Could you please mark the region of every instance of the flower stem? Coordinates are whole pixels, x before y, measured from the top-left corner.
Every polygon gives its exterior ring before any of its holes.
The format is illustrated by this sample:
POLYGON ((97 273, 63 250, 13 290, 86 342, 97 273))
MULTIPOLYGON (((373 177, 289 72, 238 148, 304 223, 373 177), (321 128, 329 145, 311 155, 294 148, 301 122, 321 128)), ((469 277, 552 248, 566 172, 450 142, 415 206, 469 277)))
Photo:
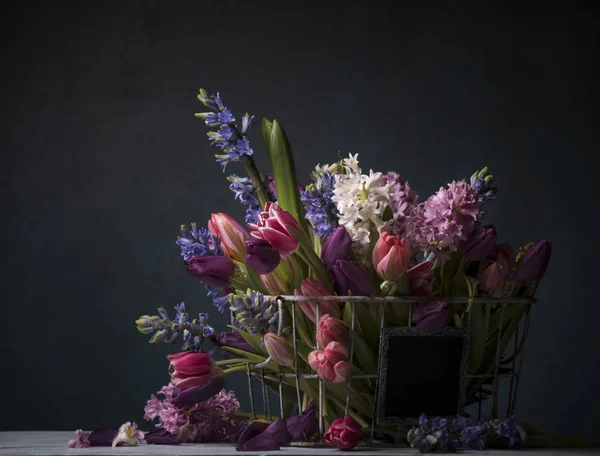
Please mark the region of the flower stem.
POLYGON ((244 365, 240 366, 233 367, 223 370, 223 375, 227 375, 234 372, 241 371, 245 371, 247 368, 245 363, 244 365))
POLYGON ((215 364, 220 366, 223 365, 233 364, 242 363, 247 363, 248 361, 247 359, 243 358, 238 358, 234 359, 229 359, 216 361, 215 364))
POLYGON ((262 178, 254 160, 252 157, 249 157, 245 163, 245 167, 246 171, 252 182, 256 190, 257 197, 258 197, 261 208, 264 208, 266 204, 269 200, 267 191, 262 178))

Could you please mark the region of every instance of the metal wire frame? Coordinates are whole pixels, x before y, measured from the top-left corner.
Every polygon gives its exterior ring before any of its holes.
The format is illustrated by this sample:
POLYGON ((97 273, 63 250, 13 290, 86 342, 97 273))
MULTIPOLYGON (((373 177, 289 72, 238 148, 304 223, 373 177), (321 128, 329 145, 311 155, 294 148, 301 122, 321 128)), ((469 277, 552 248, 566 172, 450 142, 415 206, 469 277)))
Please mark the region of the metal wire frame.
MULTIPOLYGON (((514 414, 523 361, 524 345, 527 338, 530 322, 531 306, 536 300, 532 298, 486 297, 457 297, 445 298, 435 297, 439 301, 457 304, 484 305, 488 304, 500 309, 500 319, 498 327, 498 340, 492 374, 466 374, 467 379, 479 379, 483 382, 487 381, 492 383, 492 392, 480 388, 480 395, 470 405, 477 404, 477 417, 482 418, 482 402, 491 397, 492 401, 491 417, 499 416, 499 382, 501 378, 510 378, 510 385, 506 410, 506 417, 514 414), (510 305, 527 305, 524 316, 517 325, 511 355, 508 359, 502 360, 500 346, 503 335, 504 310, 510 305), (500 368, 503 364, 508 367, 500 368)), ((269 298, 277 302, 280 322, 278 333, 282 333, 284 304, 289 301, 291 308, 292 330, 294 354, 294 373, 282 373, 280 368, 277 374, 280 411, 280 416, 284 418, 283 391, 283 378, 294 378, 298 411, 302 410, 300 379, 318 379, 319 441, 324 433, 323 396, 323 382, 316 373, 307 374, 298 372, 298 354, 296 344, 297 333, 296 322, 296 303, 306 301, 316 302, 316 322, 320 317, 320 309, 319 302, 350 302, 351 312, 349 359, 353 360, 354 348, 354 334, 356 318, 356 303, 380 304, 379 336, 377 372, 372 374, 350 374, 347 381, 347 389, 345 405, 345 414, 349 413, 352 379, 374 379, 375 383, 372 418, 370 428, 370 443, 376 443, 375 434, 379 412, 378 392, 380 384, 382 340, 385 326, 385 304, 408 305, 408 328, 411 324, 413 305, 423 302, 431 301, 432 297, 402 296, 375 297, 357 296, 298 296, 286 295, 269 298)), ((264 416, 271 418, 270 401, 266 386, 264 368, 268 361, 257 365, 247 364, 246 374, 250 398, 251 417, 255 420, 256 414, 253 393, 253 375, 261 382, 264 416)), ((468 314, 467 327, 471 327, 471 313, 468 314)), ((399 425, 397 435, 397 440, 400 435, 402 425, 399 425)), ((322 349, 318 345, 315 334, 316 349, 322 349)))

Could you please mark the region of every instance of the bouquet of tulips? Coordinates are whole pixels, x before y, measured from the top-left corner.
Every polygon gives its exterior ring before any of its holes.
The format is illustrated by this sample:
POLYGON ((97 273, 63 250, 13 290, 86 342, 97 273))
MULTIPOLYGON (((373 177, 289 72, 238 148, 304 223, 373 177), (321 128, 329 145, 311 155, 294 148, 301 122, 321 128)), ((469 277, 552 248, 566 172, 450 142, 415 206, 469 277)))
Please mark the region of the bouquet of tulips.
MULTIPOLYGON (((171 355, 172 378, 162 395, 186 408, 224 393, 222 378, 228 373, 262 368, 266 385, 281 398, 287 414, 311 409, 319 395, 317 378, 300 378, 302 408, 298 406, 295 376, 279 374, 312 373, 323 381, 323 406, 320 411, 327 427, 342 418, 327 435, 347 448, 342 432, 353 428, 352 441, 358 440, 357 429, 368 427, 373 417, 374 380, 361 378, 351 380, 348 414, 345 407, 349 375, 377 373, 380 318, 386 326, 411 325, 431 333, 447 326, 463 327, 469 317, 472 331, 468 373, 489 374, 497 350, 504 351, 525 311, 525 306, 506 307, 501 319, 499 309, 492 305, 457 305, 446 302, 444 298, 485 296, 532 297, 549 263, 551 244, 544 240, 520 248, 517 254, 508 244, 498 243, 495 226, 484 223, 485 205, 496 197, 494 178, 485 167, 466 179, 451 182, 421 202, 412 186, 396 172, 365 172, 355 154, 328 164, 317 164, 310 176, 298 182, 292 152, 286 133, 277 121, 262 120, 262 138, 272 169, 260 172, 248 137, 256 119, 246 113, 239 123, 217 95, 201 90, 198 97, 206 111, 195 115, 206 122, 209 140, 220 150, 216 157, 223 170, 241 162, 246 176, 231 174, 227 179, 235 198, 245 206, 245 225, 223 213, 213 213, 204 228, 195 224, 183 226, 177 242, 189 274, 203 283, 218 312, 231 312, 232 324, 226 331, 217 331, 209 325, 207 312, 192 320, 183 303, 176 306, 174 319, 161 307, 157 316, 144 315, 136 322, 140 332, 151 335, 150 342, 182 343, 181 352, 171 355), (424 298, 410 311, 407 305, 356 303, 354 326, 350 303, 327 300, 326 296, 416 296, 424 298), (286 300, 281 315, 275 297, 291 295, 315 298, 294 305, 286 300), (209 339, 228 355, 217 362, 205 353, 209 339), (350 351, 351 326, 355 330, 350 351), (501 328, 503 336, 499 342, 497 335, 501 328)), ((161 419, 161 427, 176 435, 179 427, 161 419)), ((481 385, 474 381, 468 385, 467 401, 481 385)), ((161 415, 154 410, 146 414, 151 418, 161 415)))

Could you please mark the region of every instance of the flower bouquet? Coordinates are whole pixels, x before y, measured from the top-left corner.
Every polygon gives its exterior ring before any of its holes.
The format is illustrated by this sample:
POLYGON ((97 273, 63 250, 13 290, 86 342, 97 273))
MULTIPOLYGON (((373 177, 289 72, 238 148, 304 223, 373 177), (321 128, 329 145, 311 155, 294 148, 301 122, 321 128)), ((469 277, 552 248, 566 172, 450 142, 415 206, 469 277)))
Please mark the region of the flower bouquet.
MULTIPOLYGON (((317 164, 309 178, 298 183, 290 142, 278 121, 262 120, 262 137, 272 170, 259 171, 248 136, 256 118, 245 113, 239 124, 219 96, 200 89, 199 99, 207 111, 197 114, 209 128, 208 138, 220 151, 215 157, 224 170, 232 163, 243 163, 247 176, 230 175, 227 179, 235 198, 246 207, 245 226, 223 213, 212 214, 206 228, 196 225, 182 226, 178 244, 188 273, 203 283, 218 312, 231 312, 231 326, 222 332, 210 327, 206 312, 192 320, 183 303, 176 306, 174 319, 161 307, 156 315, 143 315, 136 323, 140 332, 151 336, 150 343, 182 344, 181 351, 170 355, 171 383, 147 404, 146 418, 159 420, 156 442, 218 440, 234 434, 241 449, 263 449, 315 434, 314 412, 320 417, 322 429, 329 428, 326 440, 346 449, 353 446, 373 421, 380 329, 380 322, 385 326, 414 326, 430 333, 448 326, 471 328, 468 372, 474 375, 467 385, 467 401, 474 398, 493 367, 496 354, 504 352, 528 306, 473 305, 476 296, 532 297, 548 266, 552 245, 545 240, 519 248, 517 255, 508 244, 498 243, 495 227, 483 224, 486 214, 484 206, 497 195, 493 177, 485 167, 466 180, 452 181, 421 202, 412 186, 395 172, 364 172, 356 154, 325 165, 317 164), (232 392, 223 391, 225 375, 240 371, 260 374, 265 387, 279 396, 285 422, 265 423, 269 416, 260 416, 242 429, 230 422, 239 406, 232 392), (400 305, 384 300, 375 305, 366 298, 416 296, 418 304, 400 305), (222 349, 224 357, 216 362, 207 352, 206 339, 222 349), (453 297, 467 297, 464 304, 451 303, 453 297)), ((378 425, 376 433, 388 432, 378 425)))

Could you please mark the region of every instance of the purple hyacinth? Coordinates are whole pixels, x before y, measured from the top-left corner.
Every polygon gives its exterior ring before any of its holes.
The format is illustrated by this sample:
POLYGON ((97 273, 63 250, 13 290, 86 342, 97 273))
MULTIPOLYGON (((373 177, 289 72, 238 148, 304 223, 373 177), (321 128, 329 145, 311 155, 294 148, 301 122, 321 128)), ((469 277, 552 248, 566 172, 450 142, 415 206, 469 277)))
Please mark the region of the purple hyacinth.
POLYGON ((218 236, 214 236, 205 228, 198 228, 196 224, 193 223, 188 227, 182 224, 181 229, 181 235, 177 239, 176 244, 180 246, 181 250, 181 254, 185 260, 189 260, 195 256, 222 256, 223 253, 218 236))
POLYGON ((417 204, 418 195, 411 187, 408 182, 404 181, 396 172, 389 172, 382 177, 384 184, 391 184, 390 193, 394 222, 392 233, 397 236, 406 237, 407 233, 406 225, 408 216, 417 204))
POLYGON ((236 320, 249 330, 253 336, 259 333, 276 332, 278 328, 279 316, 278 309, 274 301, 267 300, 262 293, 248 289, 247 292, 239 291, 229 294, 229 302, 230 308, 235 314, 236 320))
POLYGON ((217 128, 216 132, 211 130, 208 134, 211 144, 216 146, 224 152, 223 154, 216 154, 217 162, 222 166, 224 171, 228 163, 244 160, 253 155, 253 151, 246 136, 254 123, 254 116, 250 116, 247 112, 242 118, 242 123, 240 128, 235 124, 235 118, 229 109, 224 106, 218 92, 216 95, 211 95, 205 90, 201 88, 198 98, 211 111, 196 114, 197 117, 203 118, 206 124, 210 128, 217 128))
POLYGON ((232 175, 227 178, 230 183, 229 189, 234 192, 234 198, 240 201, 246 208, 245 223, 256 223, 261 210, 260 204, 257 196, 255 187, 253 186, 250 178, 244 177, 240 177, 236 175, 232 175))
POLYGON ((476 193, 470 185, 464 182, 452 181, 447 188, 441 187, 438 192, 413 209, 407 223, 408 233, 412 239, 422 250, 432 252, 442 260, 447 259, 447 250, 456 251, 459 242, 465 241, 474 228, 480 213, 481 202, 477 198, 476 193))
POLYGON ((197 443, 220 442, 226 439, 233 415, 239 409, 240 405, 233 391, 222 390, 211 398, 190 407, 180 408, 175 405, 174 399, 177 388, 170 384, 162 389, 147 402, 144 418, 149 421, 158 419, 157 428, 163 429, 173 436, 178 436, 183 428, 189 433, 186 442, 191 443, 197 443), (162 400, 156 396, 163 396, 162 400))
POLYGON ((327 237, 333 233, 338 225, 338 212, 336 204, 332 201, 335 178, 330 172, 326 171, 318 177, 315 183, 307 186, 305 190, 301 192, 301 198, 305 206, 307 212, 305 218, 309 220, 313 226, 315 234, 321 238, 327 237))

